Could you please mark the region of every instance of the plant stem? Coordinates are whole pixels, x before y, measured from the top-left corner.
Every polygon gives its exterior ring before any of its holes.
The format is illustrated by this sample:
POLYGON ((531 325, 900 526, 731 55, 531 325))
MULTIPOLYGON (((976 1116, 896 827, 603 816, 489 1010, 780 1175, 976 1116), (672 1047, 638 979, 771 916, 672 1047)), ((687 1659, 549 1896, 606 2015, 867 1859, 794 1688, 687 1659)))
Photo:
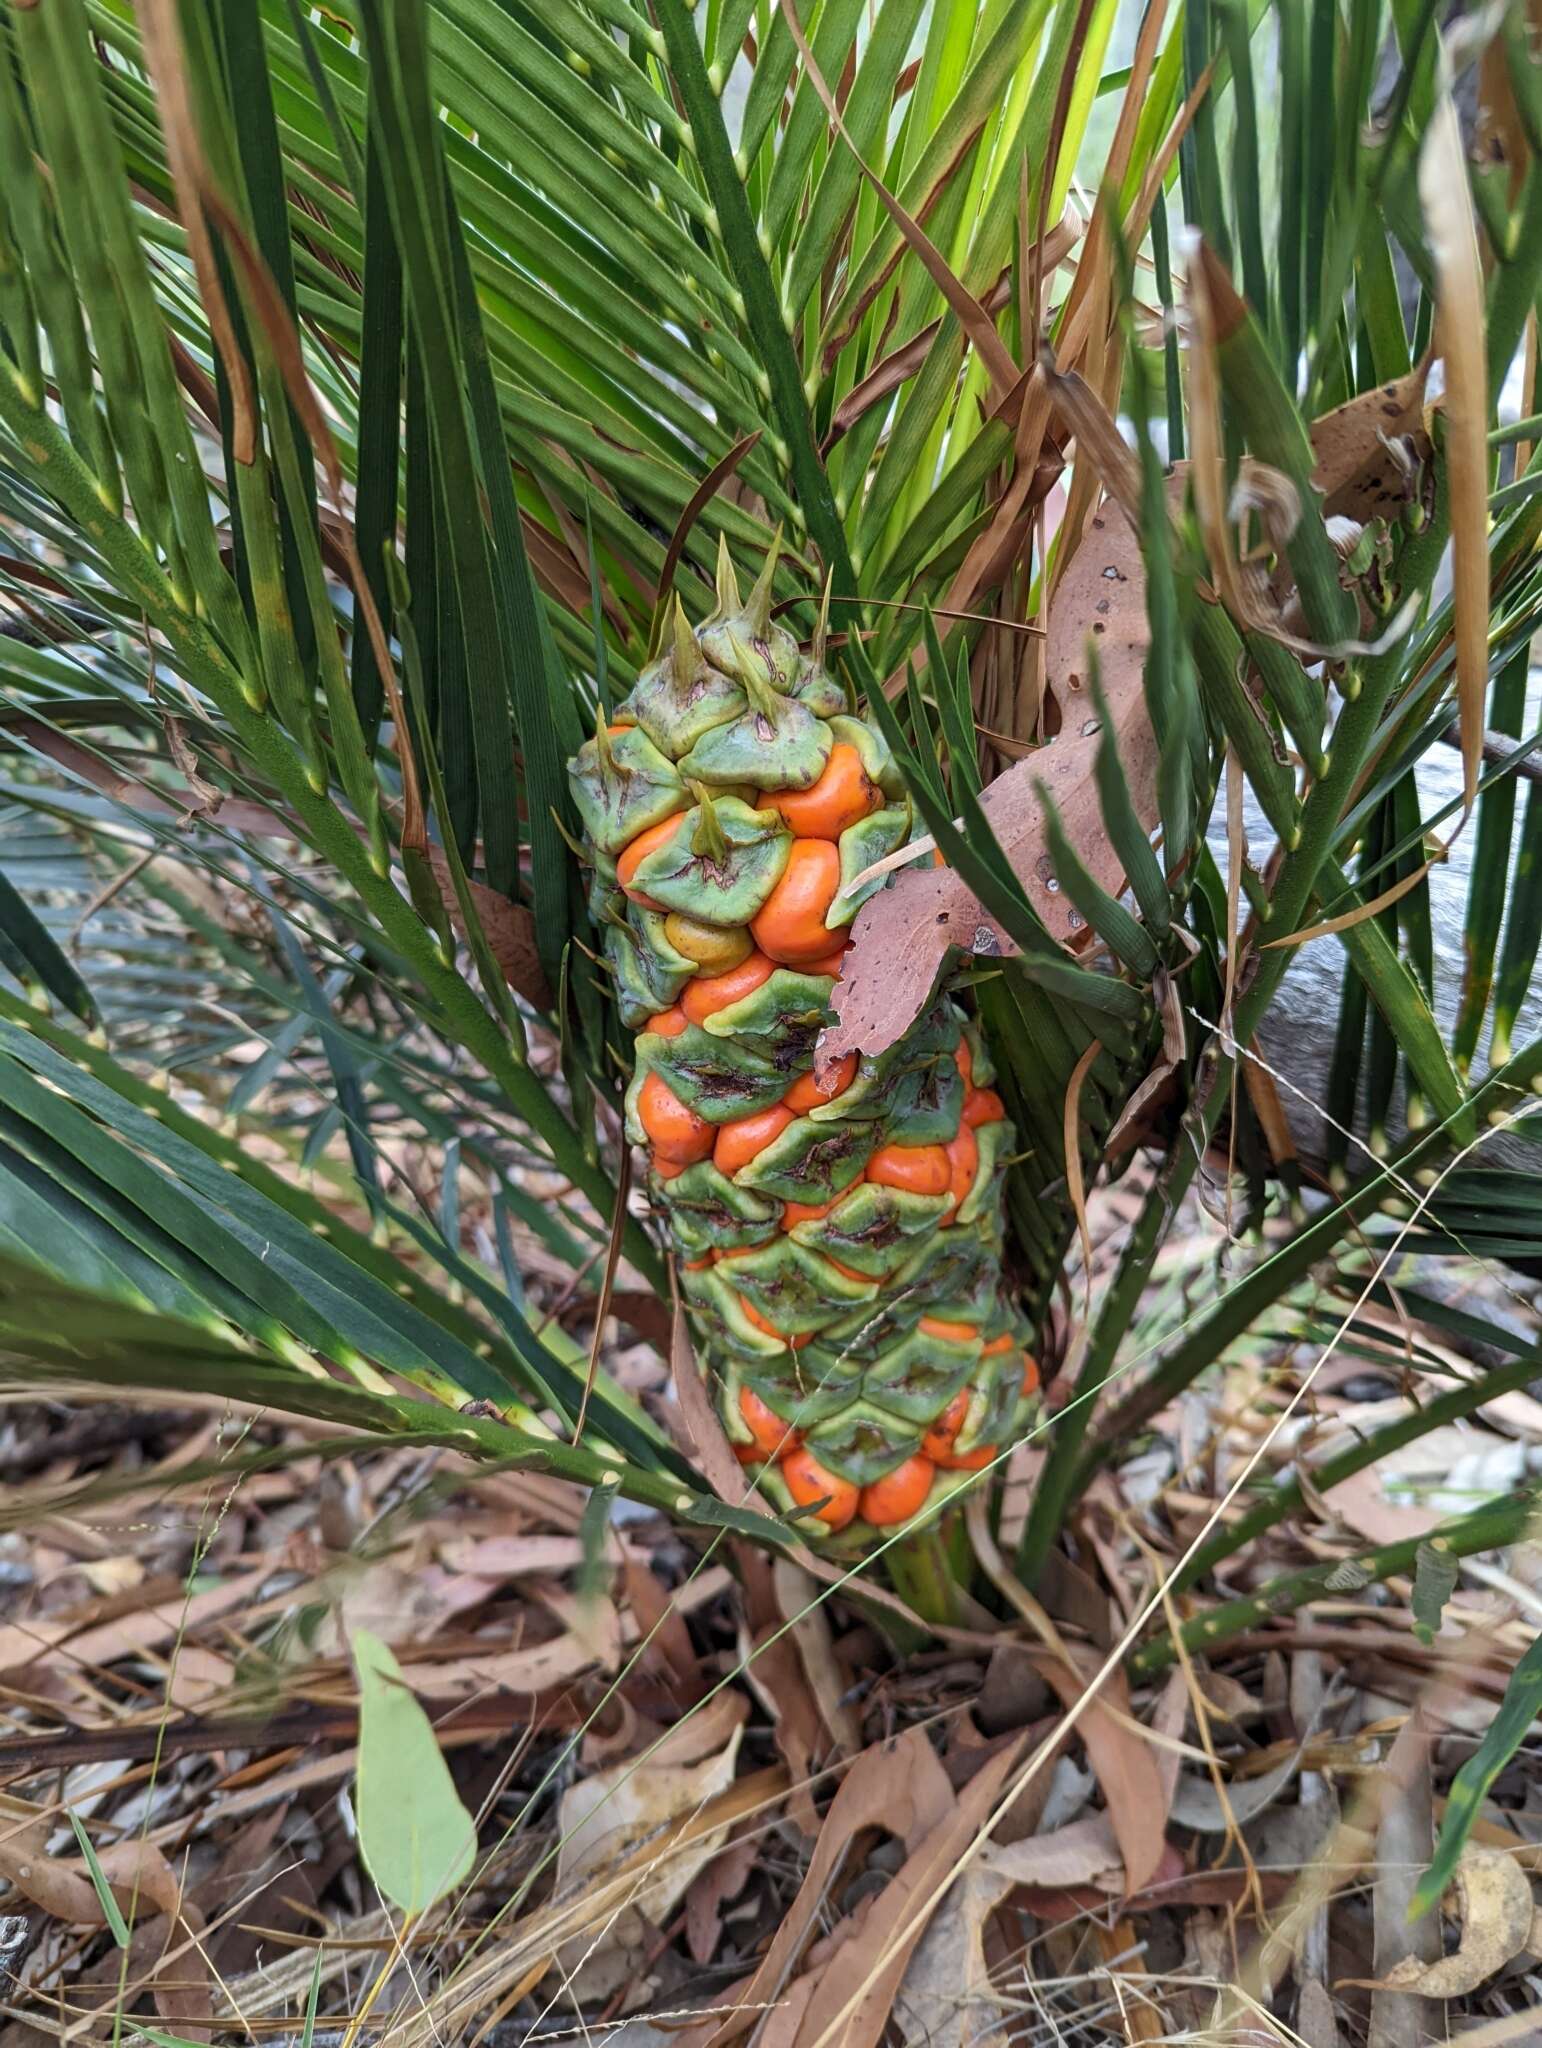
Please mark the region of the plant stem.
POLYGON ((940 1526, 934 1521, 886 1549, 884 1560, 896 1590, 920 1618, 929 1623, 946 1625, 955 1621, 955 1581, 940 1526))
POLYGON ((1134 1679, 1149 1679, 1165 1672, 1178 1658, 1178 1639, 1190 1654, 1207 1654, 1269 1619, 1290 1614, 1313 1601, 1359 1589, 1412 1568, 1423 1543, 1436 1541, 1452 1557, 1467 1557, 1520 1540, 1537 1511, 1536 1488, 1503 1500, 1487 1503, 1468 1516, 1446 1524, 1422 1537, 1411 1537, 1343 1559, 1330 1560, 1272 1580, 1254 1594, 1207 1611, 1182 1625, 1177 1641, 1169 1631, 1134 1652, 1126 1667, 1134 1679))

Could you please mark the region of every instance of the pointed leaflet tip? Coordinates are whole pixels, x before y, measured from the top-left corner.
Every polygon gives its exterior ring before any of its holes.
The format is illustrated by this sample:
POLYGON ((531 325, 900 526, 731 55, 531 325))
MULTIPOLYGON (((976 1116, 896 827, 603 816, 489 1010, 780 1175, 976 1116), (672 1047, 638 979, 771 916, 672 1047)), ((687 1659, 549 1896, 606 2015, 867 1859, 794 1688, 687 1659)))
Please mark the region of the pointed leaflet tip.
POLYGON ((768 637, 771 621, 772 587, 782 545, 783 529, 778 525, 764 565, 744 608, 744 617, 754 639, 763 640, 768 637))
POLYGON ((736 577, 729 552, 726 536, 720 533, 716 577, 716 585, 718 601, 718 616, 724 620, 738 615, 741 603, 736 577))
POLYGON ((673 663, 675 680, 688 682, 695 678, 705 665, 697 641, 681 602, 677 594, 673 612, 673 663))
POLYGON ((811 662, 814 668, 822 671, 825 666, 828 637, 829 612, 833 588, 833 570, 827 572, 816 626, 811 646, 811 662))
POLYGON ((688 785, 700 809, 700 817, 693 833, 691 844, 693 854, 720 866, 726 863, 728 852, 727 840, 717 815, 713 795, 702 782, 691 780, 688 785))

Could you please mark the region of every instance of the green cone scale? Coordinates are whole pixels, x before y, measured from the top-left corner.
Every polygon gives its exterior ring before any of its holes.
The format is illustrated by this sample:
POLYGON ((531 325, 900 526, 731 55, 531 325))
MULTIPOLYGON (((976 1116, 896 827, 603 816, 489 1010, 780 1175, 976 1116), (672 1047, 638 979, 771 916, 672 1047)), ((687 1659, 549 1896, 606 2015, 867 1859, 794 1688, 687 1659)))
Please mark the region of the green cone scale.
POLYGON ((1013 1139, 982 1043, 944 989, 897 1044, 875 1057, 850 1056, 816 1078, 813 1059, 855 913, 883 880, 850 884, 913 837, 912 805, 880 735, 850 708, 841 684, 770 615, 775 554, 745 602, 723 553, 716 614, 693 632, 677 605, 671 644, 569 767, 593 873, 590 897, 622 1021, 637 1037, 626 1130, 649 1157, 648 1195, 669 1224, 684 1296, 731 1444, 781 1507, 812 1509, 808 1528, 857 1540, 902 1526, 1022 1434, 1038 1376, 1002 1283, 1002 1180, 1013 1139))

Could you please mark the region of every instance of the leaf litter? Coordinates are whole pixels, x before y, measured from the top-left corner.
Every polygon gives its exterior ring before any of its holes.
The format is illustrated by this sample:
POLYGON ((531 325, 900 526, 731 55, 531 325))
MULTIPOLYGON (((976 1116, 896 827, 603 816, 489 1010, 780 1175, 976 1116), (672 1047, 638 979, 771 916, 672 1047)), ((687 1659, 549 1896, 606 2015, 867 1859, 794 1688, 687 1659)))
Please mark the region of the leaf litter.
MULTIPOLYGON (((1414 1624, 1415 1582, 1348 1583, 1297 1613, 1269 1612, 1190 1674, 1096 1686, 1104 1657, 1089 1588, 1130 1614, 1155 1568, 1169 1569, 1314 1362, 1310 1333, 1332 1299, 1286 1303, 1286 1326, 1246 1342, 1213 1381, 1151 1419, 1150 1449, 1115 1460, 1090 1494, 1072 1576, 1051 1575, 1043 1641, 1026 1620, 1001 1624, 996 1656, 967 1637, 899 1655, 859 1588, 832 1588, 828 1576, 685 1536, 655 1517, 613 1522, 595 1562, 577 1490, 549 1479, 369 1444, 327 1465, 301 1431, 254 1414, 125 1403, 108 1433, 73 1437, 67 1410, 0 1408, 0 1459, 45 1510, 1 1538, 0 1911, 27 1929, 5 2002, 3 2048, 30 2048, 52 2010, 82 2021, 82 2039, 107 2038, 120 2008, 131 2023, 183 2038, 240 2039, 244 2025, 297 2048, 313 1974, 319 2042, 340 2041, 380 1979, 357 2038, 423 2043, 487 2029, 494 2048, 635 2019, 640 2041, 945 2043, 1150 2039, 1216 2012, 1215 1946, 1189 1933, 1213 1915, 1235 1993, 1285 2016, 1310 1951, 1268 1946, 1281 1929, 1326 1924, 1330 1966, 1301 1975, 1303 2015, 1334 2014, 1341 2040, 1368 2024, 1372 2001, 1458 2001, 1488 2021, 1535 1999, 1534 1885, 1542 1865, 1524 1755, 1497 1771, 1443 1914, 1444 1952, 1385 1967, 1378 1962, 1375 1833, 1348 1853, 1325 1850, 1315 1786, 1333 1785, 1348 1824, 1417 1709, 1435 1815, 1536 1627, 1542 1556, 1525 1542, 1458 1574, 1425 1641, 1414 1624), (190 1454, 289 1435, 293 1462, 211 1487, 177 1485, 190 1454), (365 1650, 412 1729, 388 1732, 383 1776, 354 1660, 365 1650), (411 1813, 426 1802, 457 1856, 412 1861, 411 1813), (408 1838, 407 1880, 378 1846, 382 1812, 408 1838), (120 1949, 76 1825, 126 1923, 120 1949), (1294 1709, 1300 1660, 1323 1673, 1316 1705, 1294 1709), (1203 1761, 1194 1679, 1204 1682, 1211 1765, 1203 1761), (420 1878, 430 1862, 469 1872, 442 1889, 420 1878)), ((1468 1370, 1459 1333, 1418 1320, 1419 1285, 1372 1310, 1269 1456, 1308 1476, 1364 1428, 1408 1412, 1411 1343, 1446 1372, 1468 1370)), ((1210 1599, 1346 1554, 1384 1527, 1356 1485, 1307 1487, 1296 1514, 1220 1567, 1210 1599)), ((1382 1511, 1542 1445, 1535 1402, 1497 1394, 1438 1445, 1440 1473, 1394 1464, 1382 1511)), ((1221 1226, 1198 1205, 1173 1236, 1136 1332, 1148 1344, 1202 1301, 1221 1226)), ((1091 1286, 1104 1285, 1133 1212, 1130 1184, 1087 1194, 1091 1286)))

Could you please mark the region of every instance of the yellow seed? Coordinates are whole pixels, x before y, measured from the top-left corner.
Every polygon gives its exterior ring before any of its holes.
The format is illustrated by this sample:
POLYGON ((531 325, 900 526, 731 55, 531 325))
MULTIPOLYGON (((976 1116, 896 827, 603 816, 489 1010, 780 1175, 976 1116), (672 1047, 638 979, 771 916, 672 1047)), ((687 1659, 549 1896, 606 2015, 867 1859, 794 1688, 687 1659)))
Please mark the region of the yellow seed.
POLYGON ((694 961, 708 973, 714 975, 726 972, 742 963, 754 948, 747 928, 718 926, 676 911, 666 918, 665 935, 668 942, 677 952, 694 961))

